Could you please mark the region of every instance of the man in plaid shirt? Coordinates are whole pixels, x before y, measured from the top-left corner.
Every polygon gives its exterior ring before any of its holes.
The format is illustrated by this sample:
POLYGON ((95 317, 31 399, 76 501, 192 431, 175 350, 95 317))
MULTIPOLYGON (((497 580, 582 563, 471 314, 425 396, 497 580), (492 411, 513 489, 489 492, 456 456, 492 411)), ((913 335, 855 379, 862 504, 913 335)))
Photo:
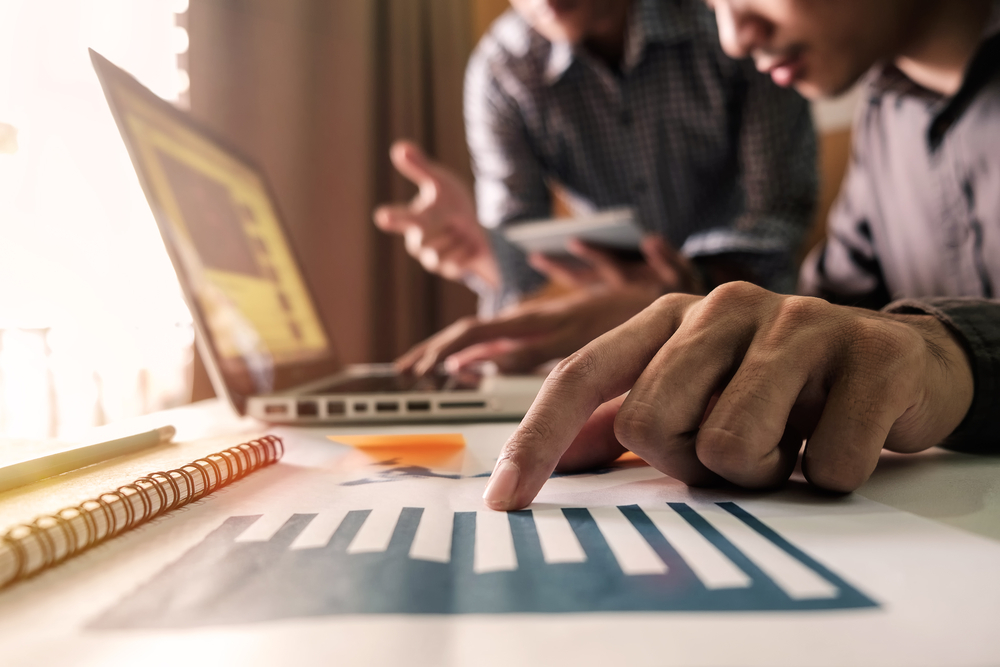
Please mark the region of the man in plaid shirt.
POLYGON ((453 367, 488 357, 507 370, 526 368, 570 352, 638 312, 664 292, 703 292, 727 280, 745 279, 778 291, 793 290, 796 252, 813 213, 815 201, 815 141, 807 104, 795 92, 779 88, 746 61, 733 61, 722 52, 712 16, 700 0, 512 0, 513 9, 498 20, 478 46, 467 69, 465 115, 476 184, 475 206, 460 180, 429 160, 412 144, 395 145, 392 158, 402 173, 421 185, 421 193, 408 205, 381 208, 375 215, 378 226, 405 234, 408 249, 430 270, 467 283, 481 295, 481 313, 525 320, 524 339, 493 341, 481 320, 463 320, 412 351, 400 364, 423 373, 457 349, 455 341, 477 344, 451 358, 453 367), (648 234, 643 244, 646 267, 627 266, 591 247, 573 247, 595 269, 584 276, 543 256, 526 257, 495 231, 502 227, 551 215, 553 185, 562 192, 576 214, 629 205, 648 234), (561 298, 524 302, 550 280, 598 289, 577 290, 561 298))

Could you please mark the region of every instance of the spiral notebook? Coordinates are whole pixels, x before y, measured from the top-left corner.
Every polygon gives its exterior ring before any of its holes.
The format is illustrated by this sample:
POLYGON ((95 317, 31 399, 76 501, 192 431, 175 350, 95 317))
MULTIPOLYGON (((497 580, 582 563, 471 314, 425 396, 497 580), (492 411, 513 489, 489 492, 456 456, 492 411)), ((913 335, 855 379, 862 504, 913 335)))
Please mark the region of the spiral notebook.
POLYGON ((266 435, 200 458, 174 469, 146 474, 130 483, 118 486, 82 502, 39 517, 28 523, 16 525, 0 537, 0 589, 64 561, 96 545, 164 514, 193 502, 281 458, 284 450, 282 440, 276 436, 266 435))

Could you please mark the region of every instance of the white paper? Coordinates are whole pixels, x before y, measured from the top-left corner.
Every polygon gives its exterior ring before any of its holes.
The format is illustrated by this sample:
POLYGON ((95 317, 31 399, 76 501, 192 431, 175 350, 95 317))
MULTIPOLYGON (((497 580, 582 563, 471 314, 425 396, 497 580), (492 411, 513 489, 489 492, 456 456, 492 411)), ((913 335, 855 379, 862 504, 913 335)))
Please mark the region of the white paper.
POLYGON ((843 497, 820 496, 795 483, 780 493, 759 494, 690 489, 644 466, 549 480, 536 502, 545 523, 558 509, 578 546, 568 546, 566 528, 536 528, 531 513, 490 514, 489 540, 480 539, 481 496, 498 450, 513 424, 464 426, 469 445, 459 468, 413 470, 362 458, 357 450, 325 442, 318 432, 286 432, 286 459, 180 512, 115 539, 44 574, 0 592, 0 634, 4 639, 4 665, 36 665, 179 664, 554 665, 978 665, 995 663, 1000 655, 1000 543, 865 499, 857 493, 843 497), (461 613, 332 613, 339 591, 349 584, 368 592, 367 602, 394 601, 400 589, 418 593, 432 581, 402 578, 408 567, 426 573, 455 572, 452 589, 431 588, 398 603, 420 606, 426 597, 447 604, 557 604, 561 600, 514 588, 491 589, 497 596, 462 601, 462 591, 488 581, 511 581, 535 571, 538 586, 556 591, 578 571, 606 575, 612 595, 617 581, 650 583, 636 588, 658 600, 681 599, 678 590, 656 587, 677 580, 706 600, 742 600, 745 606, 776 600, 787 609, 461 613), (194 610, 207 619, 225 607, 261 618, 253 621, 167 624, 171 607, 194 610), (364 575, 350 583, 321 565, 327 552, 364 575), (650 553, 668 570, 660 574, 626 573, 621 560, 651 565, 650 553), (311 563, 308 585, 286 586, 302 570, 282 570, 282 563, 311 563), (356 553, 346 552, 375 511, 383 515, 356 553), (755 520, 806 559, 791 556, 746 522, 755 520), (837 609, 838 598, 848 594, 872 604, 837 609), (253 590, 272 586, 283 593, 270 599, 253 598, 253 590), (245 597, 226 602, 212 592, 212 584, 245 597), (200 554, 228 529, 220 550, 200 554), (706 538, 717 523, 722 548, 706 538), (608 531, 606 517, 622 516, 608 531), (197 561, 198 571, 180 567, 197 561))

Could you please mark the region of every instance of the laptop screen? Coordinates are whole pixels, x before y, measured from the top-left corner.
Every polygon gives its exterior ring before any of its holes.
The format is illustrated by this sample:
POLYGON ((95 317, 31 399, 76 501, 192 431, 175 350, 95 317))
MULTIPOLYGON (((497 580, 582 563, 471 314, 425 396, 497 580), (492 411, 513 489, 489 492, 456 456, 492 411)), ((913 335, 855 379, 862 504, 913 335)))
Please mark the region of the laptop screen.
POLYGON ((195 126, 187 116, 153 94, 126 73, 94 53, 93 59, 109 102, 155 216, 199 330, 210 348, 207 352, 239 409, 247 396, 277 391, 332 373, 339 368, 337 358, 265 184, 258 170, 195 126))

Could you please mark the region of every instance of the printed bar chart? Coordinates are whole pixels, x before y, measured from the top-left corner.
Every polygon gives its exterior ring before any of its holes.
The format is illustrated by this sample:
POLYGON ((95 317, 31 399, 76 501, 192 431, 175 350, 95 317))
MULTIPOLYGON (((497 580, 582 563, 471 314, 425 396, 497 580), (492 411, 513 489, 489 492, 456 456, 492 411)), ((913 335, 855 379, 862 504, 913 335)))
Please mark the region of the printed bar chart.
POLYGON ((719 611, 821 610, 875 607, 875 603, 736 503, 724 502, 697 508, 681 503, 525 510, 506 514, 487 511, 449 512, 439 508, 389 507, 332 510, 328 513, 232 517, 177 561, 93 622, 92 628, 181 627, 251 623, 286 618, 354 614, 576 613, 626 611, 719 611))

